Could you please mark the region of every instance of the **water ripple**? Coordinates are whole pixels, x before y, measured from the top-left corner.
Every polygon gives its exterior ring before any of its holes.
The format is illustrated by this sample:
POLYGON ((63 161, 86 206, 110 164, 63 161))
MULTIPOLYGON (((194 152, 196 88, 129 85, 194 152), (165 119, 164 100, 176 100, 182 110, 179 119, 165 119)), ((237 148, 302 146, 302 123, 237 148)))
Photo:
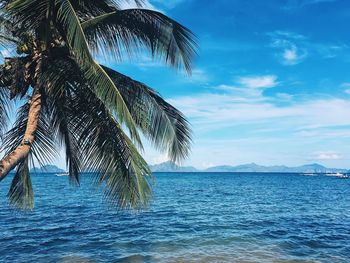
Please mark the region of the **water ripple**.
POLYGON ((71 187, 65 178, 57 178, 52 175, 35 176, 32 181, 36 191, 36 207, 33 212, 19 213, 9 208, 5 198, 10 180, 0 184, 0 253, 0 262, 58 262, 62 263, 79 262, 83 263, 104 262, 232 262, 330 262, 335 263, 350 262, 350 180, 340 180, 324 177, 305 177, 297 175, 255 174, 160 174, 156 175, 157 184, 154 200, 149 210, 139 214, 129 213, 116 213, 101 202, 101 194, 93 191, 89 185, 88 178, 83 178, 81 188, 71 187))

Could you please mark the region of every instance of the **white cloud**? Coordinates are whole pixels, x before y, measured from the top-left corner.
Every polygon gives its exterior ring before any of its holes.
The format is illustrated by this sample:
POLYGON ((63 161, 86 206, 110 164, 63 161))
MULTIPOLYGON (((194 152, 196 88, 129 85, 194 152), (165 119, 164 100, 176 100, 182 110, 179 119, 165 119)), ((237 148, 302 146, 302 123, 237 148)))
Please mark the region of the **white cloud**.
POLYGON ((343 88, 345 93, 350 95, 350 83, 343 83, 339 86, 342 88, 343 88))
POLYGON ((192 83, 199 83, 203 84, 204 83, 208 83, 210 80, 209 74, 204 70, 202 69, 197 69, 199 68, 192 70, 192 75, 187 77, 185 80, 192 83))
POLYGON ((340 160, 344 158, 342 155, 336 152, 332 151, 327 151, 325 152, 319 152, 315 153, 315 155, 313 159, 320 160, 340 160))
POLYGON ((301 101, 296 101, 291 98, 289 104, 283 106, 279 105, 280 99, 275 100, 270 97, 265 97, 261 94, 247 93, 240 93, 238 88, 235 92, 224 94, 205 93, 194 96, 190 96, 174 98, 169 101, 183 111, 192 121, 193 125, 202 130, 215 130, 230 127, 236 127, 248 124, 252 125, 263 124, 267 127, 277 127, 289 133, 294 132, 296 133, 302 130, 312 130, 324 127, 332 127, 350 125, 350 101, 344 99, 334 98, 328 98, 312 99, 301 101))
POLYGON ((296 61, 297 59, 297 50, 295 47, 290 49, 285 49, 284 54, 283 56, 285 60, 290 62, 292 63, 296 61))
POLYGON ((282 57, 283 59, 283 63, 286 65, 295 65, 303 61, 304 59, 307 55, 307 51, 305 50, 300 50, 297 46, 293 45, 292 45, 289 47, 284 49, 282 57))
POLYGON ((282 100, 285 101, 291 101, 294 97, 293 95, 285 93, 277 93, 276 96, 277 98, 282 100))
POLYGON ((308 39, 305 36, 294 32, 281 30, 275 30, 277 31, 269 32, 266 34, 272 38, 272 39, 281 40, 281 38, 284 39, 304 40, 308 39))
POLYGON ((274 75, 257 75, 255 76, 243 76, 234 78, 235 85, 230 85, 224 84, 214 87, 214 89, 219 91, 223 91, 225 93, 217 94, 205 94, 205 96, 209 95, 209 97, 212 95, 220 97, 224 95, 225 99, 231 100, 232 103, 255 102, 259 102, 268 100, 263 95, 263 91, 268 88, 272 88, 279 85, 278 77, 274 75))
POLYGON ((298 34, 294 32, 277 30, 266 34, 271 38, 270 46, 278 51, 276 54, 281 61, 285 65, 295 65, 300 63, 304 61, 307 57, 311 55, 315 55, 323 58, 328 59, 343 55, 344 50, 349 49, 348 45, 341 43, 333 44, 335 43, 321 43, 312 41, 305 36, 298 34))
POLYGON ((267 75, 263 76, 243 77, 238 78, 238 80, 237 82, 241 85, 248 88, 259 89, 269 88, 276 87, 278 84, 277 80, 277 76, 273 75, 267 75))
MULTIPOLYGON (((268 165, 284 164, 289 165, 299 165, 311 162, 319 162, 324 165, 337 167, 346 166, 349 160, 347 146, 350 142, 350 102, 344 98, 340 98, 321 95, 317 97, 293 96, 289 94, 277 94, 273 97, 264 95, 259 88, 248 88, 242 85, 227 85, 223 84, 214 88, 211 92, 207 89, 204 93, 173 98, 168 101, 184 113, 188 117, 194 132, 194 143, 190 160, 188 164, 203 168, 211 165, 228 164, 238 164, 252 162, 268 165)), ((154 155, 149 159, 151 163, 158 162, 166 159, 158 159, 159 155, 154 155)))
POLYGON ((334 58, 340 55, 341 56, 345 53, 343 52, 349 48, 348 45, 344 44, 340 44, 324 43, 314 43, 313 45, 313 49, 321 56, 326 59, 334 58))
POLYGON ((282 64, 287 65, 295 65, 303 61, 307 57, 308 53, 306 48, 304 44, 306 40, 306 37, 302 35, 287 31, 276 31, 266 34, 271 37, 272 43, 269 45, 277 50, 279 50, 277 54, 281 60, 282 64))

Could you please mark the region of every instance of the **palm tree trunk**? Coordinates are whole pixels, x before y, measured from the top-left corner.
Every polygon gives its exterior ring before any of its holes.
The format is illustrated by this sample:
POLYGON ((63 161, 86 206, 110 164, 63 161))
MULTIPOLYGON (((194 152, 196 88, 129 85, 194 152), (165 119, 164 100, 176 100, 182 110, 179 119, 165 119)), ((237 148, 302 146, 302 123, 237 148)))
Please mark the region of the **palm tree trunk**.
POLYGON ((27 157, 30 152, 31 146, 34 141, 35 133, 37 129, 41 107, 41 95, 38 91, 34 91, 31 99, 29 103, 30 103, 27 124, 24 137, 20 145, 15 149, 3 158, 0 162, 0 181, 5 178, 8 173, 13 169, 22 161, 27 157))

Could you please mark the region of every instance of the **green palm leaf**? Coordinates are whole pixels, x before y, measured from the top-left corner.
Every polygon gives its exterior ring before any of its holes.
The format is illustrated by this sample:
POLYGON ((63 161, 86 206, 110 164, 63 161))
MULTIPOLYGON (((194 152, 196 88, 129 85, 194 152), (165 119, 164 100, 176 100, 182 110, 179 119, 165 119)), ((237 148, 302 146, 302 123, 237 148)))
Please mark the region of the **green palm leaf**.
POLYGON ((65 26, 68 41, 79 64, 85 73, 85 77, 93 88, 97 96, 112 109, 122 123, 125 123, 130 132, 132 138, 140 144, 141 142, 133 120, 129 111, 121 95, 113 82, 100 65, 95 62, 90 54, 89 47, 87 42, 78 17, 69 0, 62 0, 60 1, 56 1, 60 6, 58 13, 58 18, 65 26))
POLYGON ((0 139, 1 139, 8 125, 9 119, 8 111, 10 106, 8 98, 9 97, 8 93, 9 94, 8 90, 6 88, 0 87, 0 139))
MULTIPOLYGON (((35 157, 42 165, 49 163, 56 157, 58 153, 57 153, 53 137, 53 131, 50 125, 49 120, 41 113, 38 124, 38 128, 36 132, 36 138, 32 145, 31 150, 31 155, 35 157)), ((19 145, 20 145, 25 133, 28 117, 29 105, 25 103, 20 109, 17 115, 17 118, 12 129, 7 132, 4 136, 3 141, 3 148, 5 151, 5 155, 10 153, 19 145)))
POLYGON ((179 69, 182 65, 190 74, 192 61, 196 54, 196 50, 197 46, 195 38, 191 31, 170 18, 156 11, 144 9, 127 9, 125 10, 116 10, 90 19, 82 23, 82 27, 86 33, 89 42, 96 52, 107 50, 120 59, 122 53, 126 51, 128 54, 132 54, 133 49, 139 50, 143 47, 150 49, 154 57, 164 58, 167 63, 179 69))
POLYGON ((7 196, 11 205, 17 208, 26 210, 30 210, 34 208, 34 194, 31 179, 29 174, 28 159, 27 157, 23 162, 19 164, 15 175, 13 179, 7 196))
POLYGON ((118 84, 118 88, 129 108, 133 118, 138 127, 142 130, 143 134, 152 141, 157 148, 167 151, 169 156, 174 162, 178 162, 187 157, 188 156, 191 143, 191 131, 188 123, 182 113, 168 103, 156 92, 145 84, 134 80, 109 68, 104 67, 106 72, 110 75, 114 82, 118 84))
POLYGON ((71 113, 72 119, 70 122, 72 131, 80 137, 78 141, 84 155, 82 161, 85 168, 94 172, 97 177, 98 182, 102 183, 106 188, 105 194, 106 200, 116 207, 128 207, 137 209, 146 206, 151 196, 151 190, 148 178, 151 173, 148 166, 131 141, 123 131, 119 124, 109 112, 103 104, 93 93, 89 93, 89 89, 84 90, 80 87, 81 93, 77 94, 77 97, 71 101, 75 110, 71 113))

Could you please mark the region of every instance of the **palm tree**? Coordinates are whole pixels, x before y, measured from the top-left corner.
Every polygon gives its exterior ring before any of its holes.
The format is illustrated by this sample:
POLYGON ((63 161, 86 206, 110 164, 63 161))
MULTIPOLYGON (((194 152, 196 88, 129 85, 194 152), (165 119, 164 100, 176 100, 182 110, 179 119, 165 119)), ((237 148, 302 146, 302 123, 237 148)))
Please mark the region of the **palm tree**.
POLYGON ((152 180, 150 169, 139 152, 142 148, 140 133, 152 142, 157 149, 167 152, 172 161, 179 161, 188 156, 191 139, 189 125, 182 113, 168 103, 153 89, 97 62, 93 57, 100 56, 109 56, 121 61, 126 53, 129 57, 149 50, 153 58, 162 59, 168 64, 179 69, 183 68, 190 74, 192 61, 196 53, 195 39, 191 31, 170 18, 156 11, 144 9, 144 3, 140 0, 134 0, 138 8, 130 9, 121 9, 122 1, 101 0, 0 0, 0 42, 7 48, 16 48, 16 54, 5 59, 0 68, 0 128, 4 157, 0 162, 0 182, 11 170, 16 169, 8 195, 10 203, 18 208, 29 209, 33 208, 33 191, 28 167, 35 159, 41 163, 47 163, 56 155, 59 149, 64 148, 70 181, 79 185, 79 174, 86 169, 93 172, 95 181, 105 189, 105 199, 118 208, 132 208, 139 209, 147 205, 151 196, 152 180), (9 119, 9 106, 13 100, 19 108, 16 120, 11 129, 7 130, 9 119))

